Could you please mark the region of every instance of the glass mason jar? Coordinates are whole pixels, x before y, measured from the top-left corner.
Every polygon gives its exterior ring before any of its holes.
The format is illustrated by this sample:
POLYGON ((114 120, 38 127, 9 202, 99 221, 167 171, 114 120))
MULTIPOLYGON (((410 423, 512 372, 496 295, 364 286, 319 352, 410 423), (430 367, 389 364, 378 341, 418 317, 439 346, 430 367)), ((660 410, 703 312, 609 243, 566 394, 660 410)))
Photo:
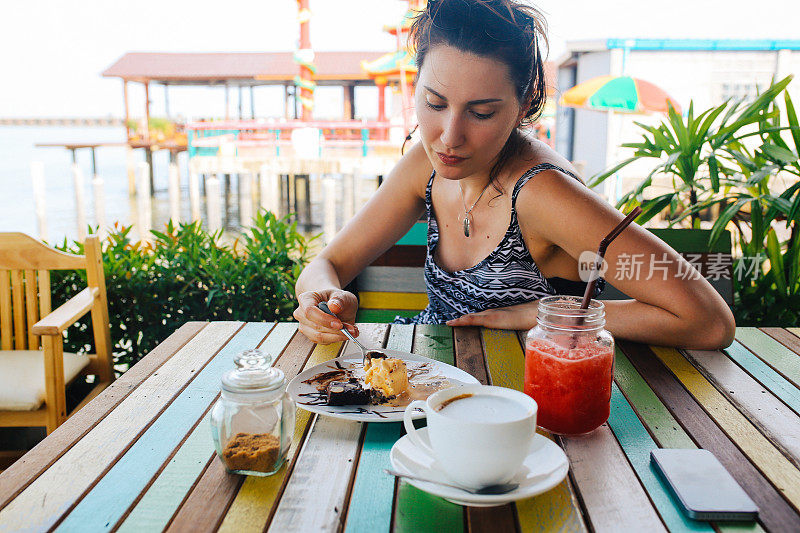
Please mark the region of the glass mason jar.
POLYGON ((284 372, 271 366, 272 357, 259 350, 248 350, 236 356, 234 360, 237 368, 226 373, 221 380, 221 396, 211 411, 211 421, 212 435, 217 453, 229 472, 240 474, 263 476, 275 473, 283 464, 292 442, 295 420, 295 404, 287 394, 284 372))
POLYGON ((603 302, 591 300, 588 309, 579 309, 583 298, 571 296, 551 296, 540 299, 538 308, 537 325, 528 332, 526 340, 524 392, 532 397, 538 404, 537 424, 550 432, 565 435, 577 435, 587 433, 602 425, 609 418, 614 355, 614 339, 605 328, 605 312, 603 302))

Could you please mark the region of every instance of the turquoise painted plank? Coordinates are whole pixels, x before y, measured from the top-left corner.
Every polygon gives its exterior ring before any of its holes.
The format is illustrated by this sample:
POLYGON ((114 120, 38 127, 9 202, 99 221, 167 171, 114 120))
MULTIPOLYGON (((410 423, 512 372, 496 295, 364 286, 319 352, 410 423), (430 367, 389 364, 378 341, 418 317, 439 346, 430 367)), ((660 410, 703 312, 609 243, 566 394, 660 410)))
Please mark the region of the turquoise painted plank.
POLYGON ((193 431, 121 525, 116 533, 137 533, 143 531, 163 531, 186 495, 203 471, 214 451, 214 447, 211 439, 210 416, 206 415, 193 431))
MULTIPOLYGON (((392 446, 403 434, 402 423, 368 423, 365 435, 348 511, 345 532, 350 533, 378 531, 389 531, 391 523, 395 483, 394 477, 384 473, 382 469, 390 467, 389 455, 392 446)), ((413 343, 414 325, 391 325, 385 348, 406 351, 410 351, 413 343)))
POLYGON ((221 375, 233 367, 233 357, 243 350, 256 347, 274 325, 270 323, 249 323, 208 363, 148 429, 80 502, 57 528, 59 532, 110 531, 151 480, 161 466, 217 396, 221 375))
POLYGON ((402 424, 398 423, 368 423, 347 515, 345 533, 354 533, 380 531, 389 531, 391 524, 395 478, 382 470, 390 467, 389 453, 393 445, 402 435, 402 424))
POLYGON ((765 387, 796 413, 800 415, 800 390, 736 340, 724 352, 765 387))
POLYGON ((678 504, 650 464, 650 451, 658 447, 632 408, 615 383, 612 387, 611 414, 608 422, 635 471, 668 529, 672 532, 685 531, 715 531, 708 523, 693 520, 683 515, 678 504))

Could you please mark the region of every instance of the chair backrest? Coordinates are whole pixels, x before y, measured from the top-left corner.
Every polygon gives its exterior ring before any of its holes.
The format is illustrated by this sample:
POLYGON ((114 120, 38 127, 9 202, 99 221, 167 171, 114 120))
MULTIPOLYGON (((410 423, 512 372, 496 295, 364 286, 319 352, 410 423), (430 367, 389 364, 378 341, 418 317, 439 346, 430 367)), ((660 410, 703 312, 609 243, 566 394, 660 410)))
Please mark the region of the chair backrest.
POLYGON ((75 255, 62 252, 49 247, 29 236, 21 233, 0 233, 0 349, 5 350, 39 349, 39 338, 30 332, 31 327, 43 317, 51 312, 51 303, 50 270, 87 270, 88 286, 99 288, 102 301, 106 301, 105 288, 98 240, 95 236, 86 240, 86 255, 75 255))
MULTIPOLYGON (((733 306, 733 269, 731 233, 725 230, 712 248, 708 245, 711 230, 697 229, 649 229, 649 231, 662 240, 687 260, 715 289, 729 305, 733 306)), ((607 300, 629 299, 629 297, 609 283, 598 299, 607 300)))

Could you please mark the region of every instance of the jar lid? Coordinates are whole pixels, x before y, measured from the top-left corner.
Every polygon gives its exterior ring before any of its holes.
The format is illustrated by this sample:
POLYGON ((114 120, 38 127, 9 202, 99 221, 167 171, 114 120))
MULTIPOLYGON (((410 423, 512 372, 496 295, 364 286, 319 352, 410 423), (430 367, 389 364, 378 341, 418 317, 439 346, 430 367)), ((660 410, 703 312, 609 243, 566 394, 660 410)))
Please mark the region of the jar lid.
POLYGON ((283 386, 285 379, 284 372, 271 366, 272 358, 269 354, 257 349, 251 349, 238 354, 234 359, 237 368, 225 373, 222 378, 222 388, 227 391, 236 393, 259 392, 273 390, 283 386))

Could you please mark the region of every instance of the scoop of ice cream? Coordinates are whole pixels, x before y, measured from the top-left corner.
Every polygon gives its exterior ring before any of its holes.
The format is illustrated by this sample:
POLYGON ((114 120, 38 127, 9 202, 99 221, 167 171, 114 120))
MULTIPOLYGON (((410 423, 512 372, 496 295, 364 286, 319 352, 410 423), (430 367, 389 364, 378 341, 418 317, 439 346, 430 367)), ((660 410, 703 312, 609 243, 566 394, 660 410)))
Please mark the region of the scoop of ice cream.
POLYGON ((365 383, 371 385, 373 389, 378 390, 387 397, 392 397, 402 393, 408 389, 409 385, 407 370, 405 363, 402 360, 394 358, 375 358, 371 360, 366 372, 365 383))

